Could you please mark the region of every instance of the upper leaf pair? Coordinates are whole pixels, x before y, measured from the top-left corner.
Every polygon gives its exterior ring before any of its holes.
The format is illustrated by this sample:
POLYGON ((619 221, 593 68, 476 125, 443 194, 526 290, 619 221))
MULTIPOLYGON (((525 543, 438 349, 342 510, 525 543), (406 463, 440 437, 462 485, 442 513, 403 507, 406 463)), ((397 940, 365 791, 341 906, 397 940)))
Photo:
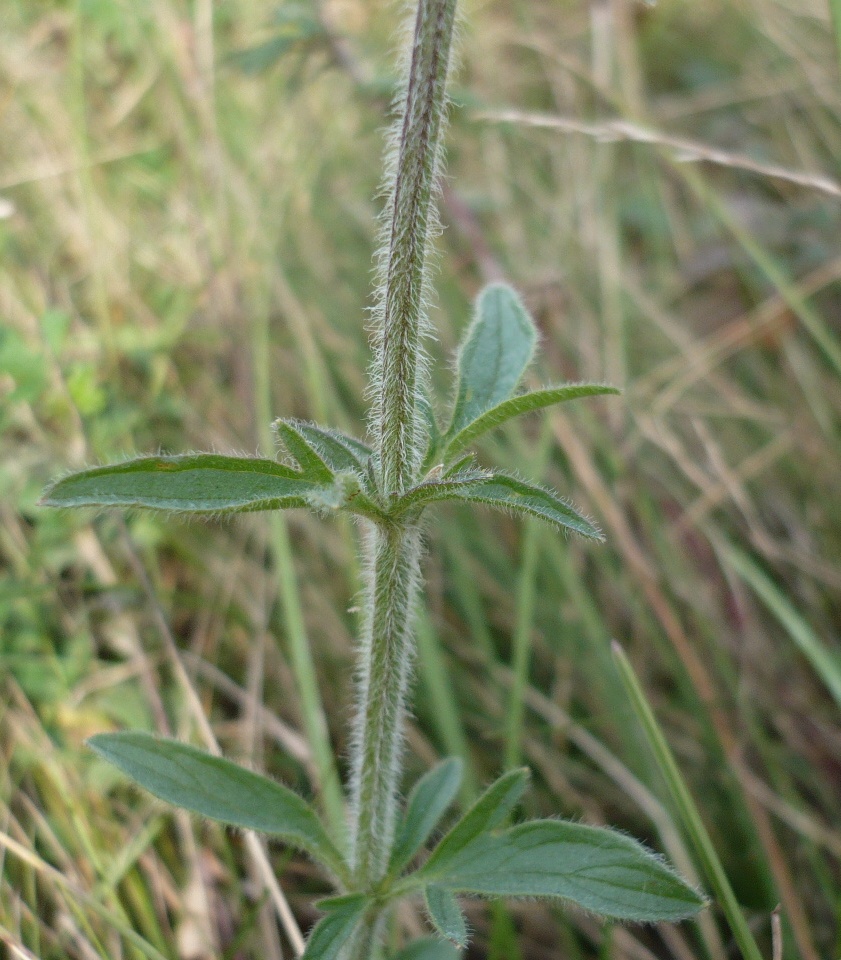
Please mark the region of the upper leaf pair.
POLYGON ((344 510, 386 523, 419 513, 430 503, 451 500, 481 504, 536 517, 591 538, 601 537, 594 525, 556 494, 503 473, 476 469, 470 458, 457 459, 480 435, 520 414, 579 397, 618 392, 613 388, 597 384, 567 385, 514 395, 534 352, 538 334, 518 295, 507 285, 493 284, 483 291, 459 353, 457 385, 449 428, 441 432, 429 402, 423 401, 429 441, 424 478, 399 496, 378 489, 372 451, 364 443, 340 432, 290 419, 275 422, 278 438, 296 466, 263 459, 203 454, 143 457, 70 475, 49 486, 42 499, 43 505, 73 507, 96 506, 141 507, 190 514, 211 514, 305 507, 321 512, 344 510))
POLYGON ((484 288, 477 301, 475 315, 466 333, 457 358, 458 375, 449 427, 440 431, 427 399, 423 401, 423 414, 428 423, 428 447, 423 466, 426 476, 393 504, 392 513, 398 515, 436 501, 452 500, 485 504, 506 511, 535 516, 557 526, 594 539, 602 539, 596 527, 557 494, 501 472, 476 470, 470 457, 459 460, 467 448, 483 434, 517 416, 558 403, 581 397, 619 393, 615 388, 599 384, 569 384, 516 395, 517 390, 534 354, 538 331, 518 295, 508 285, 496 283, 484 288))

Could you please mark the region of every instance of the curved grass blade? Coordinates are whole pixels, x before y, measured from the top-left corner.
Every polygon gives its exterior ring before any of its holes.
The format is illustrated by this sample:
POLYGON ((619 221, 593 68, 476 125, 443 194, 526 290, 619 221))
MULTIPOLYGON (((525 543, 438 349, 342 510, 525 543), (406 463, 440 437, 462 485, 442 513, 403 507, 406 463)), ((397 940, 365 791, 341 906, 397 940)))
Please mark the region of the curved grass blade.
POLYGON ((454 799, 459 789, 463 773, 463 764, 460 759, 451 757, 440 763, 418 780, 411 791, 392 852, 389 870, 394 876, 400 872, 416 855, 423 847, 443 815, 454 799))
POLYGON ((549 406, 583 397, 621 393, 617 388, 598 384, 569 384, 567 385, 535 391, 511 398, 487 410, 454 434, 447 444, 445 460, 449 461, 457 456, 480 436, 514 418, 549 406))
POLYGON ((86 742, 95 752, 129 776, 133 781, 160 799, 187 810, 227 824, 276 836, 292 847, 305 851, 338 876, 345 877, 347 872, 345 863, 316 814, 308 803, 290 789, 229 761, 177 741, 158 738, 142 731, 94 735, 86 742))
POLYGON ((336 960, 344 946, 349 943, 357 926, 364 915, 368 902, 368 897, 364 894, 352 894, 321 901, 318 905, 320 909, 327 911, 326 915, 317 922, 310 932, 305 951, 301 960, 336 960))
POLYGON ((745 554, 730 545, 723 550, 727 561, 741 578, 751 587, 768 609, 784 627, 793 641, 809 662, 835 700, 836 704, 841 708, 841 658, 835 650, 822 643, 815 631, 770 577, 752 560, 745 554))
POLYGON ((694 847, 697 858, 703 869, 707 880, 728 923, 743 960, 762 960, 763 954, 745 917, 696 804, 680 771, 678 765, 632 666, 620 644, 614 640, 611 645, 613 657, 621 679, 661 774, 666 783, 685 830, 694 847))
POLYGON ((59 507, 138 507, 194 514, 256 511, 309 506, 308 497, 319 487, 290 468, 270 460, 205 454, 172 456, 150 456, 79 472, 59 480, 47 488, 41 499, 41 505, 59 507))
POLYGON ((496 835, 484 833, 444 863, 432 864, 422 871, 428 879, 449 890, 483 896, 556 898, 574 902, 587 910, 609 917, 640 922, 675 921, 691 916, 704 906, 704 899, 657 857, 636 841, 616 831, 557 820, 540 820, 522 824, 496 835))
POLYGON ((456 898, 450 891, 443 887, 431 884, 424 889, 425 903, 428 916, 433 926, 446 940, 459 947, 466 947, 468 940, 467 926, 464 916, 456 898))
POLYGON ((518 294, 507 284, 495 283, 484 288, 477 299, 475 316, 467 331, 458 355, 458 382, 451 423, 447 432, 448 437, 455 434, 474 421, 486 411, 510 397, 517 387, 533 356, 537 338, 536 329, 518 294))

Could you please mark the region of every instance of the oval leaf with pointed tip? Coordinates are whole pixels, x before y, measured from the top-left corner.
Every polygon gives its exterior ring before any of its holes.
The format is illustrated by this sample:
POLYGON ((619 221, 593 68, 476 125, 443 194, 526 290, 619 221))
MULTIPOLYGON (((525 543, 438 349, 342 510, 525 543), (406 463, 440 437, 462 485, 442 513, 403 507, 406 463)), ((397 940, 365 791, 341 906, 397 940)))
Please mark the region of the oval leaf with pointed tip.
POLYGON ((475 317, 467 331, 458 355, 458 383, 451 424, 447 432, 453 435, 475 420, 487 410, 507 399, 513 394, 533 356, 537 337, 535 326, 517 293, 507 284, 495 283, 484 288, 477 300, 475 317))
POLYGON ((308 498, 318 486, 287 466, 269 460, 223 456, 212 454, 144 457, 117 464, 95 468, 70 475, 52 484, 45 492, 41 501, 42 505, 60 507, 139 507, 187 513, 242 512, 308 506, 308 498))
POLYGON ((347 871, 342 857, 330 839, 317 815, 305 800, 288 788, 229 761, 177 741, 159 738, 142 732, 93 735, 87 742, 94 751, 121 770, 142 787, 160 799, 189 811, 238 827, 277 836, 290 846, 305 851, 339 876, 345 876, 347 871))
POLYGON ((336 960, 342 949, 350 940, 364 914, 369 898, 364 894, 352 894, 340 897, 335 897, 318 904, 320 908, 326 910, 327 914, 316 923, 309 935, 305 951, 301 960, 336 960))
POLYGON ((410 794, 393 849, 390 864, 390 872, 395 875, 406 866, 422 848, 457 794, 463 774, 463 763, 457 758, 448 758, 436 766, 417 781, 410 794))
POLYGON ((614 387, 596 384, 569 384, 563 386, 535 391, 511 398, 487 410, 452 436, 447 445, 445 460, 451 461, 480 436, 514 418, 549 406, 579 398, 609 394, 620 394, 619 390, 614 387))
POLYGON ((557 820, 541 820, 522 824, 498 834, 485 834, 464 847, 454 856, 424 872, 430 881, 454 891, 484 896, 557 898, 574 902, 587 910, 609 917, 640 922, 677 921, 693 915, 704 906, 704 899, 657 857, 636 841, 616 831, 557 820))
POLYGON ((425 902, 429 918, 434 928, 447 940, 459 947, 466 947, 468 940, 466 921, 456 898, 450 891, 443 887, 436 885, 429 885, 424 890, 425 902))

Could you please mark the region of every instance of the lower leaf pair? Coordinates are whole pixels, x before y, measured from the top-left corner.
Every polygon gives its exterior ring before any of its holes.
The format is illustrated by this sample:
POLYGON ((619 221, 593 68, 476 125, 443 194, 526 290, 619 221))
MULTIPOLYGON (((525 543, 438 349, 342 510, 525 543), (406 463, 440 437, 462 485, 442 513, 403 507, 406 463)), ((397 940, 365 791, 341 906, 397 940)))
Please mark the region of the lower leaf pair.
MULTIPOLYGON (((224 823, 273 835, 321 864, 341 893, 318 904, 325 914, 311 931, 304 960, 335 960, 369 913, 378 914, 401 898, 422 896, 431 925, 443 938, 460 947, 467 944, 467 925, 455 896, 546 898, 571 902, 602 916, 635 921, 676 921, 695 913, 703 904, 703 898, 641 844, 616 831, 559 820, 535 820, 500 829, 523 794, 530 777, 526 769, 510 771, 493 783, 451 828, 417 869, 411 869, 457 794, 463 767, 456 759, 444 760, 418 781, 411 792, 397 831, 387 874, 375 891, 355 889, 351 867, 312 807, 292 790, 256 773, 187 745, 138 732, 96 735, 88 743, 99 754, 160 799, 224 823)), ((401 960, 442 960, 453 955, 421 944, 400 955, 401 960)))

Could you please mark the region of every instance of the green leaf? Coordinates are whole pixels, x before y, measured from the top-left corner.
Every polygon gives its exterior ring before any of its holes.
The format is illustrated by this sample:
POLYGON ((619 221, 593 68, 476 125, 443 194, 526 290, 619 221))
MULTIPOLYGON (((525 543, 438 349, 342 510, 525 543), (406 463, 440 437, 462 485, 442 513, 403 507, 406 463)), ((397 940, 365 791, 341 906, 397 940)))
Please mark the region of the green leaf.
POLYGON ((496 835, 488 834, 478 837, 444 862, 423 870, 426 878, 450 890, 482 896, 557 898, 574 902, 586 909, 604 916, 633 921, 676 921, 695 914, 704 904, 704 899, 658 858, 636 841, 616 831, 557 820, 541 820, 522 824, 496 835))
POLYGON ((328 465, 300 427, 295 421, 278 419, 273 425, 279 439, 297 463, 305 477, 320 483, 329 483, 333 481, 334 472, 328 465))
POLYGON ((365 475, 366 463, 372 452, 370 448, 360 441, 339 431, 304 422, 296 421, 294 425, 296 430, 334 473, 346 471, 356 472, 361 476, 365 475))
POLYGON ((448 478, 464 472, 470 469, 477 469, 474 455, 471 453, 452 463, 443 470, 442 477, 448 478))
POLYGON ((454 498, 458 496, 460 491, 471 489, 477 482, 483 482, 492 478, 493 474, 489 471, 476 468, 469 468, 460 472, 443 475, 431 480, 427 479, 406 491, 393 506, 394 513, 398 515, 416 506, 423 505, 430 502, 454 498))
POLYGON ((426 503, 449 500, 484 504, 495 508, 537 517, 558 527, 568 529, 592 539, 603 540, 602 535, 594 525, 555 493, 526 483, 508 475, 495 472, 472 477, 467 474, 461 475, 464 479, 460 480, 458 475, 444 477, 439 481, 427 482, 410 489, 400 501, 401 505, 405 502, 411 506, 418 506, 426 503))
POLYGON ((160 799, 189 811, 235 826, 277 836, 290 846, 305 851, 342 878, 347 871, 342 857, 330 839, 315 812, 301 797, 286 787, 226 760, 177 741, 157 738, 142 731, 95 735, 87 741, 89 746, 106 760, 116 766, 142 787, 160 799))
POLYGON ((457 900, 451 892, 443 887, 432 884, 426 887, 424 891, 426 907, 429 918, 435 929, 447 940, 459 947, 467 947, 468 933, 465 919, 457 900))
POLYGON ((430 397, 424 389, 417 400, 417 407, 426 426, 426 451, 422 462, 421 473, 425 473, 434 465, 442 442, 442 438, 436 415, 430 397))
POLYGON ((416 941, 402 950, 391 958, 391 960, 459 960, 461 952, 450 943, 429 937, 416 941))
POLYGON ((448 758, 434 767, 416 782, 409 796, 404 815, 398 829, 390 863, 390 873, 395 876, 410 862, 423 847, 458 792, 463 773, 463 762, 457 758, 448 758))
POLYGON ((317 922, 310 932, 302 960, 335 960, 344 946, 348 943, 366 910, 368 898, 365 894, 354 894, 322 901, 317 905, 328 913, 317 922))
POLYGON ((46 489, 41 501, 42 505, 60 507, 140 507, 188 513, 240 512, 308 506, 310 497, 319 487, 290 468, 270 460, 233 457, 210 454, 193 455, 145 457, 75 473, 56 482, 46 489))
POLYGON ((538 390, 508 399, 487 410, 454 434, 448 442, 446 452, 446 460, 450 461, 481 435, 503 424, 513 418, 556 404, 583 397, 621 393, 617 388, 598 384, 570 384, 562 386, 538 390))
POLYGON ((505 773, 486 790, 439 843, 424 866, 412 877, 420 880, 438 876, 443 868, 467 846, 502 822, 518 801, 527 787, 530 774, 526 767, 505 773))
POLYGON ((279 439, 301 468, 301 477, 315 485, 307 495, 308 505, 318 510, 329 511, 340 509, 375 519, 383 518, 383 512, 370 496, 372 492, 367 465, 372 451, 361 442, 341 433, 303 422, 278 419, 273 425, 279 439))
POLYGON ((458 383, 451 424, 448 430, 448 437, 456 434, 491 408, 496 406, 513 394, 533 356, 537 337, 535 327, 518 294, 506 284, 493 284, 486 287, 478 297, 474 319, 467 331, 458 355, 458 383))

